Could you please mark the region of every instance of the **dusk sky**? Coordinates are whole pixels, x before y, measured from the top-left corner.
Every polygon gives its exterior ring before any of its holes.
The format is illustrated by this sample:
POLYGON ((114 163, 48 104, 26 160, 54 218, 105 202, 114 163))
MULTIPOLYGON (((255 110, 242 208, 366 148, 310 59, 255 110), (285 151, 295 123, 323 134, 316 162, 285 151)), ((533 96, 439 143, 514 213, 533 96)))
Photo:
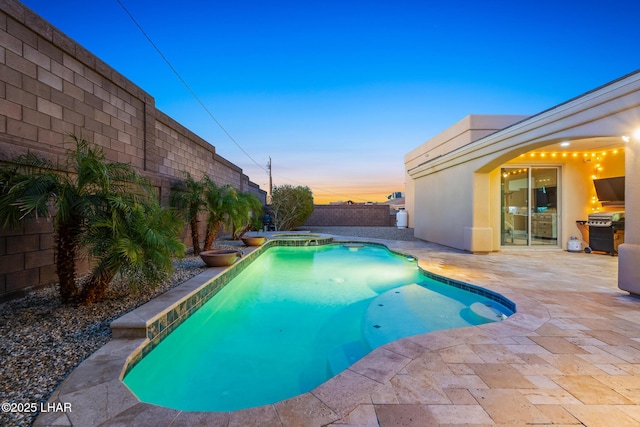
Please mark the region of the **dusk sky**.
POLYGON ((468 114, 535 114, 640 68, 638 58, 640 0, 583 1, 544 0, 500 1, 272 1, 28 0, 23 3, 153 96, 159 109, 215 146, 219 154, 241 167, 252 180, 268 191, 267 161, 273 159, 273 184, 307 185, 312 189, 316 203, 341 200, 384 201, 389 193, 404 190, 404 155, 468 114), (125 8, 233 140, 228 137, 169 67, 121 5, 125 8))

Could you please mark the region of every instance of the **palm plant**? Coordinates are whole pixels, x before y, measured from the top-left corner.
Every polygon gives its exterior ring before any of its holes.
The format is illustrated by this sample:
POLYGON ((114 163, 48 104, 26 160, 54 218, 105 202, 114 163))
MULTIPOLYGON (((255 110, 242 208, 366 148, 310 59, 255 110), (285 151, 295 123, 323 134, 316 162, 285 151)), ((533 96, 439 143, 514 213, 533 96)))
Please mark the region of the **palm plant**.
POLYGON ((76 282, 76 261, 80 248, 80 241, 97 209, 107 195, 126 193, 134 200, 140 195, 130 184, 138 181, 139 177, 130 166, 122 163, 106 163, 104 152, 99 148, 92 148, 85 139, 71 134, 75 147, 66 152, 66 165, 61 167, 31 153, 19 156, 10 163, 4 164, 0 169, 0 223, 5 227, 15 227, 27 217, 54 217, 53 222, 56 259, 56 269, 59 279, 61 299, 65 302, 72 300, 78 293, 76 282))
POLYGON ((171 205, 176 208, 190 226, 192 244, 194 253, 197 256, 200 252, 199 214, 206 208, 205 190, 207 183, 210 182, 209 178, 205 175, 201 180, 197 181, 193 178, 189 172, 184 171, 185 180, 173 186, 171 197, 171 205))
POLYGON ((172 210, 164 209, 153 198, 139 201, 132 200, 126 195, 114 195, 107 200, 106 209, 101 210, 88 229, 83 241, 90 249, 90 253, 96 261, 96 266, 83 288, 80 298, 81 303, 90 304, 103 298, 110 282, 119 272, 134 287, 147 284, 154 285, 166 277, 173 269, 171 258, 174 254, 183 256, 185 248, 178 237, 183 226, 183 222, 172 210))
POLYGON ((238 202, 234 211, 232 220, 233 224, 233 237, 235 240, 239 239, 247 232, 253 228, 261 229, 261 218, 263 214, 263 207, 262 203, 258 197, 251 193, 245 192, 238 194, 238 202))
POLYGON ((206 199, 207 219, 207 226, 205 240, 204 250, 210 250, 222 226, 228 227, 232 226, 233 216, 238 203, 238 193, 232 186, 228 185, 220 187, 216 185, 213 181, 207 178, 206 181, 206 190, 205 195, 206 199))

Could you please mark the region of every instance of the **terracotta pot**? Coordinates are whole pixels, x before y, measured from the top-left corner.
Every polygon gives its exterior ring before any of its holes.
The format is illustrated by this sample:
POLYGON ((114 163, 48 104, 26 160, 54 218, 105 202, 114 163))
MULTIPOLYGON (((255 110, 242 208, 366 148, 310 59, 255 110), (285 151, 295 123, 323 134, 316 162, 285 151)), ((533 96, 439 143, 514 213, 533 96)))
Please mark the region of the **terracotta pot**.
POLYGON ((243 243, 247 246, 260 246, 265 243, 266 239, 266 237, 260 236, 251 236, 247 237, 242 237, 242 239, 243 243))
POLYGON ((208 266, 213 267, 229 266, 233 264, 237 259, 241 257, 241 252, 236 250, 227 250, 222 249, 216 250, 203 251, 199 254, 201 258, 208 266))

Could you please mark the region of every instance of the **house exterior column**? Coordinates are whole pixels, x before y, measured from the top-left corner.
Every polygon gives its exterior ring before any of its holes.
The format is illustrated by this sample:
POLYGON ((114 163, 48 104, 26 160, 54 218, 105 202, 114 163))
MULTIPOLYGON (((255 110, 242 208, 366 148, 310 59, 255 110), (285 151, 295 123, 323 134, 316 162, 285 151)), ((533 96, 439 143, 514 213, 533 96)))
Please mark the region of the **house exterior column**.
POLYGON ((487 253, 494 250, 493 243, 493 229, 491 225, 491 183, 489 173, 473 173, 473 203, 472 207, 473 213, 472 227, 464 227, 464 249, 474 253, 487 253))
POLYGON ((640 138, 632 138, 627 144, 625 148, 625 242, 618 247, 618 285, 620 289, 627 291, 633 294, 640 295, 640 168, 638 168, 638 162, 640 162, 640 138))

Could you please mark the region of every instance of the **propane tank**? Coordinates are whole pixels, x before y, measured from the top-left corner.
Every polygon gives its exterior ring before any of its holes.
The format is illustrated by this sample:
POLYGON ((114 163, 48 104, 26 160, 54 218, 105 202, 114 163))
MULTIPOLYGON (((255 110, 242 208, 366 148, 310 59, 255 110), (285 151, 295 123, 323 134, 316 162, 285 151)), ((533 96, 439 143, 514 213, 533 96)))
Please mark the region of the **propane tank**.
POLYGON ((398 228, 407 228, 408 224, 408 216, 407 212, 403 209, 400 209, 397 213, 396 217, 397 227, 398 228))
POLYGON ((567 243, 567 251, 570 252, 582 252, 582 241, 580 240, 575 236, 571 236, 569 241, 567 243))

